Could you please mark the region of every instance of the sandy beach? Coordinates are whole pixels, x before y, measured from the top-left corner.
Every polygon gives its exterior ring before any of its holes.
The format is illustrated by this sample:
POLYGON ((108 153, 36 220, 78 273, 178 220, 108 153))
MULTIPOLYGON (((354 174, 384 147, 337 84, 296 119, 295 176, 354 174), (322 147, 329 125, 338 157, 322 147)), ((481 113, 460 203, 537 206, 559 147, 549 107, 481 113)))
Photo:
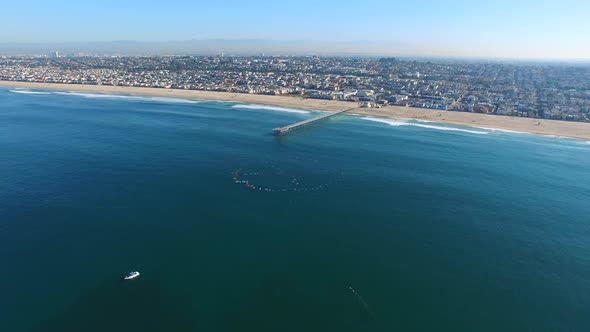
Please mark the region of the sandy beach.
MULTIPOLYGON (((388 106, 380 109, 370 109, 362 108, 354 109, 351 113, 369 116, 400 119, 416 119, 471 127, 497 129, 584 139, 590 139, 590 123, 573 122, 512 117, 459 112, 433 110, 407 107, 388 106)), ((355 103, 348 102, 311 99, 305 99, 300 97, 274 96, 191 90, 145 88, 68 84, 38 83, 26 82, 0 81, 0 86, 11 87, 22 89, 39 89, 101 93, 132 94, 193 99, 202 100, 231 101, 312 110, 335 111, 345 109, 355 105, 355 103)))

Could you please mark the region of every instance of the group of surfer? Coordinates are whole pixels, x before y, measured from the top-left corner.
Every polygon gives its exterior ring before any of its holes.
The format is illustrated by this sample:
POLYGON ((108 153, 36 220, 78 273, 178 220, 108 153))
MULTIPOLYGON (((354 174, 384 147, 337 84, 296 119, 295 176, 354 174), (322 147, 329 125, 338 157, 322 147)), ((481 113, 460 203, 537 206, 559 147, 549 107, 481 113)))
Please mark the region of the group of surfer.
POLYGON ((326 184, 322 184, 311 187, 306 186, 302 185, 300 181, 295 177, 293 176, 289 182, 289 184, 282 188, 276 187, 270 187, 262 185, 255 184, 252 178, 261 175, 261 173, 255 172, 250 173, 239 170, 235 170, 233 173, 233 180, 235 184, 243 185, 246 188, 254 191, 269 192, 310 192, 324 190, 329 186, 326 184))

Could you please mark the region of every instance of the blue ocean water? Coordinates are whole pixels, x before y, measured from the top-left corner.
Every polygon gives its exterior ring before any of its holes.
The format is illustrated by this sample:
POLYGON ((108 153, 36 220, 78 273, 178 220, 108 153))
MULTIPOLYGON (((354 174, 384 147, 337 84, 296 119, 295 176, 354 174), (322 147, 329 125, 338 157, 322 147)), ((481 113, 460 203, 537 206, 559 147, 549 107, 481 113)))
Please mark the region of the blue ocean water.
POLYGON ((0 331, 589 331, 590 327, 590 143, 583 141, 402 120, 388 120, 342 115, 281 139, 272 136, 270 129, 314 116, 314 112, 232 103, 134 96, 0 89, 0 331), (119 277, 135 269, 143 275, 133 282, 120 282, 119 277))

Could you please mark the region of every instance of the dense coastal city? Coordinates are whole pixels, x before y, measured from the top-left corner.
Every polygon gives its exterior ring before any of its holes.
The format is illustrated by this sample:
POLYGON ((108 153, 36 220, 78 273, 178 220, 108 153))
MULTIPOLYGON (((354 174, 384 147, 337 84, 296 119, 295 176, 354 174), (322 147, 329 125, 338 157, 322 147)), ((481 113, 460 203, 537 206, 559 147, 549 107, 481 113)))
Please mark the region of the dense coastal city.
POLYGON ((212 91, 262 95, 295 96, 311 99, 356 102, 365 108, 380 108, 387 105, 404 106, 441 111, 453 111, 518 117, 586 122, 590 122, 590 66, 570 64, 557 64, 459 61, 455 60, 414 60, 391 58, 357 58, 302 56, 295 57, 259 56, 163 56, 159 57, 61 56, 56 52, 46 56, 5 56, 0 59, 0 81, 51 83, 212 91))

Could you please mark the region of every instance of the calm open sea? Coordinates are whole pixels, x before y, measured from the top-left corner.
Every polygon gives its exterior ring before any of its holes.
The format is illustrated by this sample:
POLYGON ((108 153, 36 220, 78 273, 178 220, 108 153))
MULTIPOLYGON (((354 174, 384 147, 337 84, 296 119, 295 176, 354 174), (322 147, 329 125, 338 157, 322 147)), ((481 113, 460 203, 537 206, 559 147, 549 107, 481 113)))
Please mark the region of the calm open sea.
POLYGON ((221 102, 207 102, 149 97, 0 89, 0 331, 257 331, 590 331, 590 143, 583 141, 410 121, 340 116, 281 139, 273 137, 270 129, 317 115, 313 112, 221 102), (133 282, 121 282, 119 277, 136 269, 143 275, 133 282))

